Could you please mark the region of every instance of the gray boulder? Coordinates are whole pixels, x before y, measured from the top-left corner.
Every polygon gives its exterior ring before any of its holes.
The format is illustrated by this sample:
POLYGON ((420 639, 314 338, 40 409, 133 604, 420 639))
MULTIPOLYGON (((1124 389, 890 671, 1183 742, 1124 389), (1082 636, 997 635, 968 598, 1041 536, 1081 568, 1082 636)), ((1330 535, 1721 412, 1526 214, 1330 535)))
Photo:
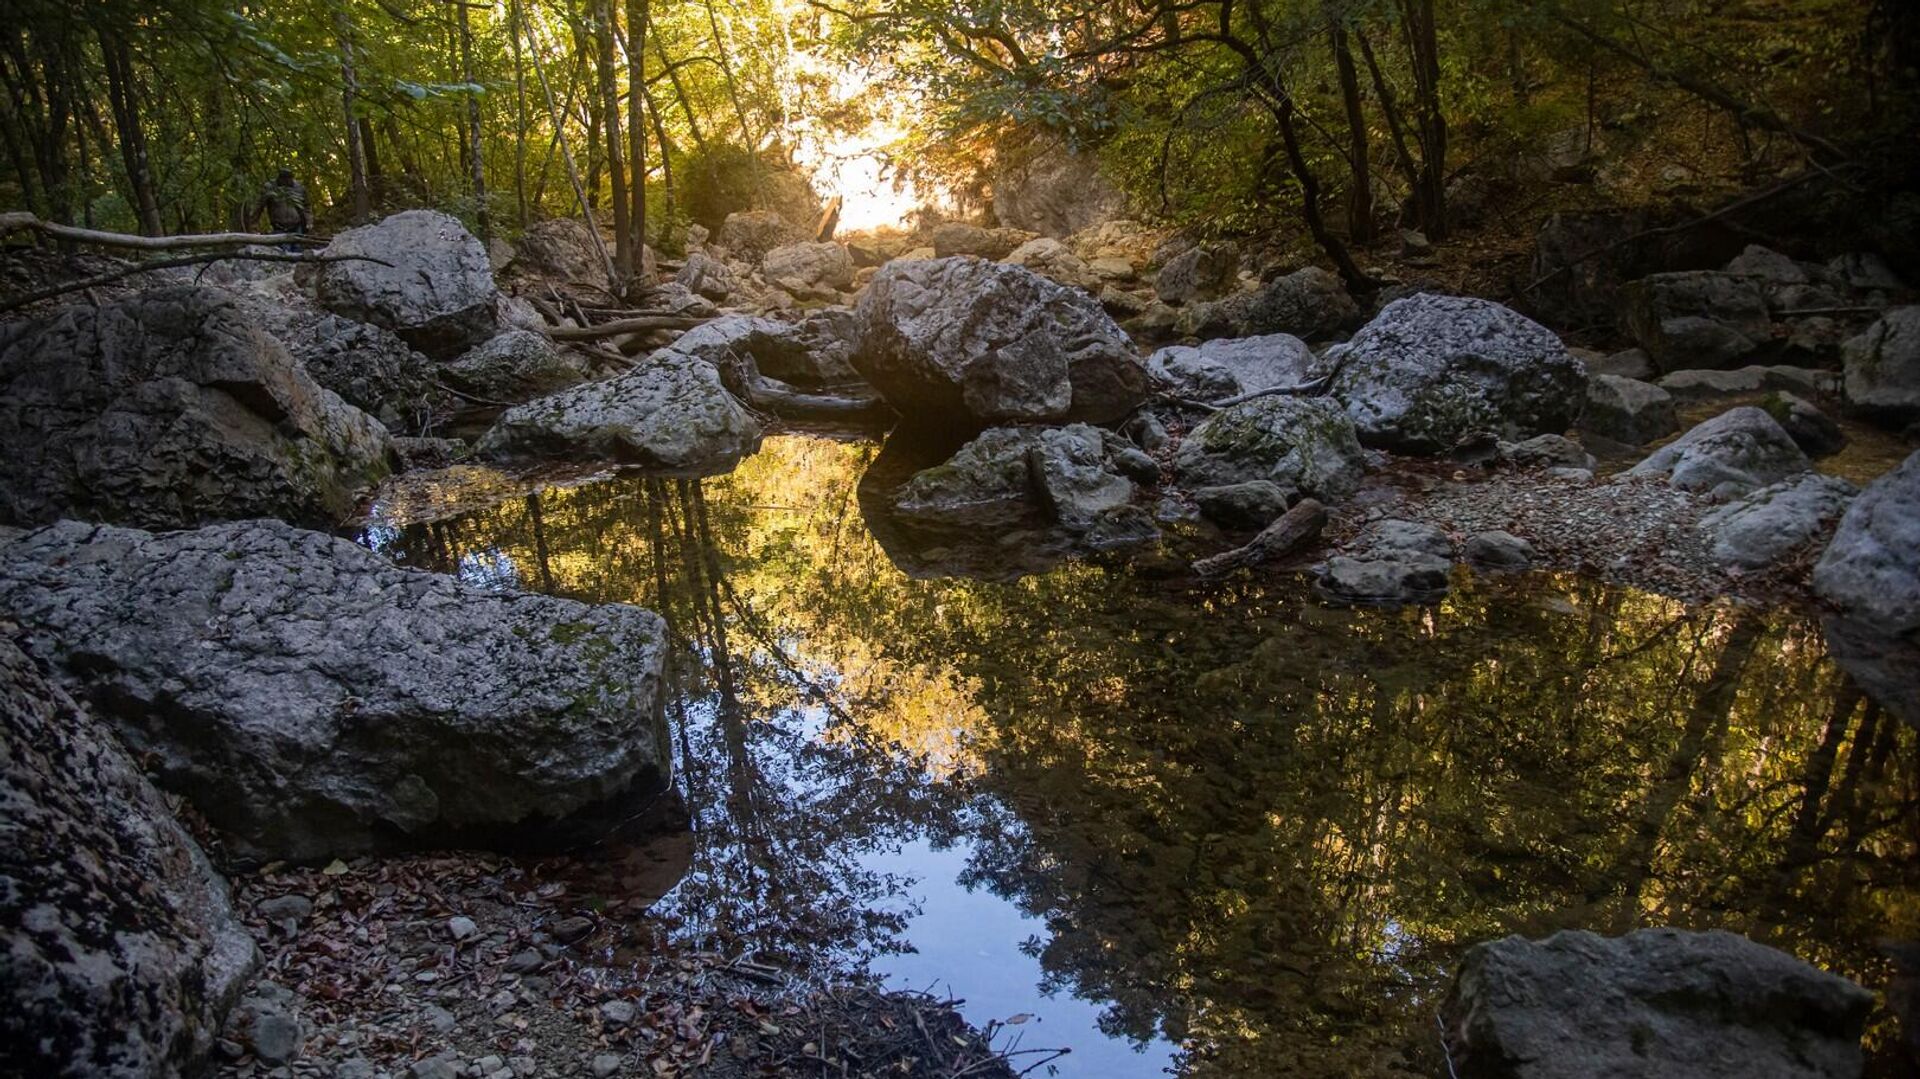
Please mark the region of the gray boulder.
POLYGON ((674 281, 697 295, 717 303, 725 302, 734 292, 737 286, 732 271, 722 262, 701 251, 694 251, 689 253, 681 269, 676 275, 674 281))
POLYGON ((1301 339, 1285 334, 1272 334, 1259 337, 1209 340, 1197 346, 1174 345, 1156 351, 1147 359, 1147 370, 1173 394, 1192 400, 1218 402, 1250 392, 1304 383, 1314 376, 1316 358, 1301 339))
POLYGON ((1580 444, 1562 435, 1544 434, 1517 442, 1497 441, 1496 454, 1501 462, 1523 468, 1567 469, 1590 470, 1598 463, 1580 444))
POLYGON ((195 1073, 203 1066, 227 1013, 259 959, 252 941, 233 913, 226 887, 164 801, 106 727, 46 678, 9 636, 0 636, 0 1069, 13 1076, 141 1078, 195 1073))
POLYGON ((283 289, 270 282, 236 297, 244 303, 255 326, 277 339, 316 382, 398 433, 426 430, 454 405, 436 382, 435 363, 387 328, 336 315, 316 306, 285 277, 283 289))
POLYGON ((1848 403, 1861 410, 1903 424, 1920 418, 1920 305, 1893 308, 1857 336, 1847 341, 1843 347, 1844 393, 1848 403))
POLYGON ((664 624, 647 610, 481 588, 441 575, 403 569, 348 541, 266 520, 159 534, 68 521, 23 536, 0 548, 0 609, 21 625, 27 647, 75 687, 153 768, 161 784, 184 794, 244 857, 313 859, 419 843, 504 841, 511 826, 561 820, 626 793, 651 793, 665 785, 671 760, 660 722, 664 624))
POLYGON ((1652 275, 1627 284, 1621 291, 1626 327, 1660 370, 1732 367, 1770 342, 1769 314, 1761 287, 1752 277, 1714 271, 1687 271, 1652 275))
POLYGON ((1332 394, 1343 403, 1364 444, 1402 452, 1427 453, 1446 451, 1469 435, 1487 432, 1513 439, 1566 431, 1584 404, 1587 375, 1552 331, 1497 303, 1473 298, 1420 294, 1392 302, 1348 343, 1329 351, 1327 358, 1339 367, 1332 381, 1332 394))
POLYGON ((1128 505, 1135 487, 1113 462, 1106 436, 1099 429, 1077 423, 1063 428, 994 428, 980 434, 940 465, 918 472, 894 494, 894 504, 902 519, 922 526, 997 530, 1042 520, 1076 532, 1090 531, 1107 515, 1128 505))
POLYGON ((475 447, 479 455, 497 460, 535 458, 601 459, 676 473, 705 475, 726 471, 760 446, 760 424, 727 390, 716 366, 670 347, 653 352, 638 367, 616 377, 577 386, 506 410, 475 447))
POLYGON ((575 350, 558 345, 544 335, 526 330, 514 330, 497 336, 468 351, 444 367, 444 380, 468 395, 490 402, 510 404, 549 394, 589 380, 598 374, 597 365, 575 350))
POLYGON ((1718 499, 1738 497, 1811 469, 1811 462, 1792 439, 1764 409, 1744 405, 1704 421, 1634 466, 1628 474, 1634 476, 1665 476, 1674 488, 1709 493, 1718 499))
POLYGON ((1080 258, 1064 243, 1051 237, 1040 237, 1025 242, 1000 260, 1011 265, 1021 266, 1065 286, 1085 289, 1090 292, 1099 290, 1100 282, 1086 262, 1080 258))
POLYGON ((1168 260, 1154 279, 1155 295, 1164 302, 1177 305, 1216 298, 1235 290, 1239 268, 1238 248, 1230 242, 1199 243, 1168 260))
POLYGON ((1536 943, 1515 936, 1478 945, 1467 953, 1443 1009, 1452 1058, 1463 1077, 1498 1076, 1508 1079, 1686 1076, 1696 1079, 1754 1079, 1765 1076, 1854 1079, 1863 1069, 1859 1042, 1874 998, 1868 990, 1733 933, 1657 928, 1608 939, 1586 931, 1563 931, 1536 943))
POLYGON ((1915 454, 1867 486, 1845 513, 1831 543, 1813 569, 1812 583, 1816 593, 1858 621, 1887 634, 1910 634, 1920 627, 1920 453, 1915 454))
POLYGON ((1678 399, 1689 400, 1756 393, 1761 391, 1776 390, 1805 394, 1821 394, 1837 389, 1837 381, 1833 372, 1788 365, 1750 365, 1729 370, 1680 370, 1661 376, 1656 383, 1678 399))
POLYGON ((1179 316, 1177 327, 1182 335, 1206 338, 1226 336, 1239 337, 1283 333, 1309 340, 1323 340, 1348 328, 1359 320, 1362 312, 1337 276, 1317 267, 1308 267, 1274 279, 1257 292, 1235 294, 1221 300, 1189 305, 1179 316))
POLYGON ((967 255, 989 260, 1004 259, 1024 244, 1037 238, 1037 234, 1014 228, 988 228, 950 221, 935 227, 930 236, 930 244, 936 258, 967 255))
POLYGON ((275 516, 327 528, 351 514, 358 494, 389 472, 389 434, 379 423, 316 384, 278 342, 258 329, 247 309, 219 289, 177 286, 150 290, 115 303, 68 308, 46 316, 0 325, 0 524, 38 524, 69 516, 169 528, 247 516, 275 516))
POLYGON ((1638 348, 1631 348, 1590 359, 1582 359, 1590 375, 1612 375, 1629 379, 1645 381, 1655 377, 1657 372, 1645 351, 1638 348))
POLYGON ((1321 399, 1271 396, 1245 402, 1217 412, 1190 432, 1177 451, 1173 462, 1176 475, 1184 485, 1193 488, 1266 480, 1277 484, 1293 499, 1310 495, 1326 503, 1354 492, 1365 473, 1365 458, 1352 424, 1337 407, 1321 399))
POLYGON ((771 210, 730 212, 724 220, 715 241, 725 249, 727 255, 750 264, 757 264, 768 252, 785 245, 808 241, 813 238, 805 229, 791 223, 777 211, 771 210))
POLYGON ((1835 454, 1846 446, 1848 438, 1838 423, 1811 402, 1790 392, 1778 391, 1768 395, 1761 405, 1809 456, 1817 458, 1835 454))
POLYGON ((1192 492, 1193 499, 1203 516, 1223 528, 1244 531, 1259 531, 1286 512, 1294 493, 1268 480, 1254 480, 1239 483, 1199 488, 1192 492))
POLYGON ((1679 423, 1672 395, 1662 388, 1649 383, 1607 374, 1591 376, 1587 389, 1586 405, 1579 422, 1582 430, 1632 446, 1640 446, 1678 431, 1679 423))
POLYGON ((1515 571, 1529 569, 1537 557, 1534 547, 1526 540, 1502 530, 1492 530, 1471 535, 1462 547, 1462 558, 1470 565, 1478 569, 1496 571, 1515 571))
POLYGON ((451 357, 491 337, 497 330, 495 310, 498 293, 484 247, 456 218, 437 210, 408 210, 375 223, 338 232, 324 252, 330 256, 366 256, 380 261, 335 261, 322 264, 315 278, 316 296, 323 307, 350 318, 388 328, 430 357, 451 357))
POLYGON ((1750 570, 1772 565, 1818 538, 1840 517, 1858 491, 1851 483, 1837 477, 1808 473, 1764 487, 1703 515, 1699 525, 1712 539, 1711 555, 1721 564, 1750 570))
POLYGON ((1450 587, 1450 574, 1454 545, 1444 532, 1430 524, 1399 519, 1384 519, 1369 526, 1317 569, 1316 587, 1322 596, 1338 604, 1378 606, 1431 602, 1445 595, 1450 587))
POLYGON ((579 283, 602 289, 611 287, 606 256, 586 222, 576 218, 559 218, 536 222, 524 230, 516 255, 517 268, 529 271, 562 284, 579 283))
POLYGON ((851 362, 883 396, 912 425, 974 428, 1012 421, 1115 421, 1125 416, 1146 399, 1147 374, 1126 335, 1087 293, 1064 287, 1020 267, 966 258, 890 262, 877 273, 859 304, 860 344, 851 362))
POLYGON ((781 246, 768 251, 762 261, 761 273, 769 283, 798 297, 830 299, 853 284, 854 266, 844 245, 828 242, 808 242, 781 246))

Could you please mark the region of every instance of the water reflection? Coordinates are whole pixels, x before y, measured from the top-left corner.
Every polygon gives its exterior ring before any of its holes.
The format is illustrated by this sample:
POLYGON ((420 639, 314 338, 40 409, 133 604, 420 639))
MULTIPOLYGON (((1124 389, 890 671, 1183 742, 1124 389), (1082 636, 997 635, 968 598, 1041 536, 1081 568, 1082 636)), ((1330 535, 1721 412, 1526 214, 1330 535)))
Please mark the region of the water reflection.
MULTIPOLYGON (((1148 578, 1120 563, 1068 561, 1015 581, 943 576, 865 527, 859 483, 877 456, 871 444, 777 437, 730 476, 697 482, 626 477, 527 494, 436 521, 376 523, 367 540, 400 560, 490 583, 661 609, 678 643, 671 711, 695 833, 692 871, 661 908, 694 940, 803 970, 927 970, 890 955, 925 942, 957 966, 944 974, 981 1020, 1036 1010, 1048 1021, 1029 1038, 1106 1051, 1061 1063, 1076 1074, 1156 1074, 1166 1062, 1191 1075, 1438 1073, 1431 1019, 1448 967, 1470 943, 1579 925, 1613 933, 1646 924, 1731 927, 1880 988, 1890 973, 1877 941, 1920 937, 1920 785, 1915 732, 1858 691, 1828 659, 1818 626, 1783 613, 1732 608, 1690 612, 1662 598, 1569 578, 1466 585, 1435 609, 1326 610, 1293 578, 1239 579, 1203 588, 1148 578), (1014 947, 1025 955, 1028 996, 1006 989, 1014 947), (1022 939, 951 946, 987 926, 1022 939), (1036 989, 1091 1002, 1050 1009, 1036 989), (1010 916, 979 915, 987 896, 1010 916)), ((1898 1074, 1893 1027, 1881 1018, 1868 1036, 1878 1074, 1898 1074)))

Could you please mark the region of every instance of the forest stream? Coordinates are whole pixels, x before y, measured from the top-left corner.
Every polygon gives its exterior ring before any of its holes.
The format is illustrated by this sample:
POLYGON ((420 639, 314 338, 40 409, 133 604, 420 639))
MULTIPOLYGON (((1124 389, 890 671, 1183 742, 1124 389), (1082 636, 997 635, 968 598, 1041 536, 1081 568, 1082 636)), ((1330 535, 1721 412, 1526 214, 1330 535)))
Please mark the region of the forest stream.
MULTIPOLYGON (((875 974, 893 986, 952 994, 975 1026, 998 1020, 1006 1047, 1071 1049, 1048 1065, 1071 1076, 1432 1074, 1444 1064, 1434 1024, 1450 970, 1474 942, 1578 927, 1615 934, 1650 925, 1731 929, 1876 988, 1892 977, 1882 938, 1911 939, 1920 866, 1906 858, 1917 732, 1857 693, 1828 657, 1819 624, 1789 610, 1721 604, 1699 607, 1574 575, 1457 576, 1450 596, 1425 609, 1330 608, 1300 575, 1273 574, 1202 588, 1165 560, 1095 556, 1010 580, 968 577, 965 551, 886 551, 862 508, 860 482, 879 451, 870 440, 778 435, 728 475, 696 481, 607 474, 504 497, 508 479, 477 467, 417 476, 374 507, 359 540, 398 561, 484 586, 646 606, 668 617, 676 787, 691 816, 691 850, 663 857, 675 879, 647 915, 681 940, 815 979, 875 974)), ((1868 1074, 1886 1074, 1892 1020, 1878 1013, 1867 1031, 1868 1074)), ((582 858, 633 858, 614 846, 582 858)))

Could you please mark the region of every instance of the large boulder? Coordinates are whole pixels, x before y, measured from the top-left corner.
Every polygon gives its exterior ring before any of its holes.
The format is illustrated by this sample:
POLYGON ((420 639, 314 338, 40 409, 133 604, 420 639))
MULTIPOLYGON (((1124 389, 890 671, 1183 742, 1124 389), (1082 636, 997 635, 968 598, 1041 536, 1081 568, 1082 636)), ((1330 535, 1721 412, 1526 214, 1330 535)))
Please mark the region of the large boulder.
POLYGON ((1628 284, 1621 292, 1626 325, 1636 342, 1662 371, 1696 368, 1723 368, 1735 366, 1771 342, 1769 314, 1761 286, 1752 277, 1717 271, 1686 271, 1651 275, 1628 284))
POLYGON ((497 329, 495 310, 498 294, 484 246, 455 218, 437 210, 411 210, 392 215, 377 223, 343 230, 334 237, 324 254, 346 260, 322 263, 315 278, 316 295, 321 305, 338 314, 391 329, 410 344, 436 359, 453 356, 491 337, 497 329))
POLYGON ((1847 402, 1863 411, 1902 423, 1920 420, 1920 304, 1892 309, 1859 335, 1847 341, 1843 349, 1844 378, 1843 389, 1847 402))
POLYGON ((67 516, 168 528, 250 516, 276 516, 327 528, 351 514, 358 493, 388 473, 390 440, 385 427, 316 384, 278 342, 258 329, 248 310, 221 290, 190 286, 153 289, 114 303, 68 308, 43 317, 0 325, 0 523, 37 524, 67 516))
POLYGON ((847 250, 842 244, 828 242, 809 242, 781 246, 768 251, 762 260, 762 274, 769 283, 801 298, 833 298, 837 292, 850 288, 853 284, 854 268, 847 250))
POLYGON ((224 1019, 258 960, 253 942, 234 915, 225 884, 112 733, 47 678, 9 635, 0 637, 0 1071, 17 1076, 132 1079, 195 1073, 205 1063, 224 1019))
POLYGON ((1092 297, 1018 267, 966 257, 890 263, 875 276, 857 309, 861 343, 851 362, 911 425, 975 428, 1011 421, 1115 421, 1145 400, 1148 377, 1128 338, 1092 297))
POLYGON ((1327 358, 1337 365, 1331 389, 1352 417, 1363 443, 1400 452, 1430 453, 1448 450, 1468 435, 1489 432, 1512 439, 1565 431, 1584 405, 1587 377, 1583 367, 1550 330, 1495 302, 1473 298, 1420 294, 1392 302, 1349 342, 1330 351, 1327 358))
POLYGON ((1313 377, 1316 359, 1302 340, 1287 334, 1273 334, 1247 338, 1209 340, 1197 346, 1172 345, 1154 352, 1147 360, 1148 371, 1173 394, 1192 400, 1217 402, 1251 392, 1304 383, 1313 377))
POLYGON ((1309 495, 1328 503, 1353 492, 1364 475, 1365 460, 1351 420, 1335 405, 1324 400, 1269 395, 1218 411, 1189 433, 1175 454, 1174 469, 1181 482, 1192 489, 1265 479, 1283 488, 1292 500, 1309 495))
POLYGON ((1811 469, 1811 462, 1787 432, 1763 409, 1744 405, 1706 420, 1635 465, 1628 474, 1634 476, 1664 476, 1674 488, 1708 493, 1719 498, 1736 498, 1811 469))
POLYGON ((803 228, 790 222, 775 210, 736 211, 727 215, 715 239, 728 255, 751 264, 757 263, 770 251, 783 246, 812 240, 812 236, 803 228))
POLYGON ((762 432, 758 422, 727 390, 715 365, 668 347, 652 353, 637 368, 613 378, 577 386, 506 410, 477 445, 478 454, 497 460, 535 458, 601 459, 677 473, 706 475, 726 471, 758 447, 762 432))
POLYGON ((1857 493, 1855 486, 1841 478, 1809 472, 1762 488, 1711 511, 1701 518, 1700 526, 1712 540, 1711 554, 1720 564, 1745 569, 1756 569, 1773 565, 1817 539, 1839 518, 1857 493))
POLYGON ((1537 942, 1511 937, 1478 945, 1467 953, 1443 1008, 1451 1056, 1463 1079, 1589 1079, 1596 1076, 1687 1076, 1696 1079, 1756 1079, 1763 1076, 1854 1079, 1862 1070, 1860 1040, 1875 997, 1861 986, 1730 932, 1656 928, 1607 939, 1587 931, 1564 931, 1537 942))
POLYGON ((394 432, 405 433, 429 429, 451 406, 448 396, 436 383, 435 362, 384 327, 334 314, 319 307, 292 286, 291 276, 257 286, 254 291, 239 294, 256 326, 278 340, 313 379, 347 403, 368 413, 394 432))
POLYGON ((680 271, 676 275, 674 281, 695 294, 716 303, 724 302, 733 294, 737 287, 732 271, 722 262, 701 251, 694 251, 689 253, 680 271))
POLYGON ((1911 634, 1920 627, 1920 453, 1913 454, 1891 471, 1869 484, 1845 513, 1830 545, 1814 568, 1812 580, 1816 593, 1860 622, 1887 634, 1911 634))
POLYGON ((1047 237, 1040 237, 1021 244, 1001 260, 1012 265, 1021 266, 1063 285, 1092 291, 1098 287, 1097 279, 1086 263, 1058 239, 1047 237))
POLYGON ((444 367, 445 380, 464 393, 485 403, 511 404, 562 390, 596 377, 599 367, 578 351, 557 344, 542 334, 527 330, 514 330, 497 336, 468 351, 444 367))
POLYGON ((69 521, 23 535, 0 549, 0 611, 20 623, 27 646, 76 688, 154 769, 161 784, 181 793, 246 857, 312 859, 422 843, 506 843, 513 826, 555 822, 624 794, 658 791, 670 772, 669 746, 660 727, 664 624, 649 611, 484 588, 440 575, 404 569, 348 541, 266 520, 160 534, 69 521))
POLYGON ((1582 430, 1631 446, 1639 446, 1671 434, 1678 429, 1679 422, 1672 395, 1662 388, 1643 381, 1606 374, 1590 376, 1585 407, 1579 422, 1582 430))
POLYGON ((1198 243, 1174 256, 1163 265, 1154 280, 1155 294, 1164 302, 1177 305, 1213 299, 1231 292, 1236 287, 1240 253, 1232 242, 1198 243))
POLYGON ((563 284, 576 283, 603 289, 611 287, 606 249, 585 221, 575 218, 558 218, 535 222, 523 232, 515 258, 518 267, 563 284))
POLYGON ((1182 334, 1199 337, 1244 336, 1284 333, 1310 340, 1324 340, 1358 323, 1361 311, 1338 277, 1318 267, 1308 267, 1274 279, 1257 292, 1236 293, 1222 300, 1190 304, 1181 314, 1177 325, 1182 334))

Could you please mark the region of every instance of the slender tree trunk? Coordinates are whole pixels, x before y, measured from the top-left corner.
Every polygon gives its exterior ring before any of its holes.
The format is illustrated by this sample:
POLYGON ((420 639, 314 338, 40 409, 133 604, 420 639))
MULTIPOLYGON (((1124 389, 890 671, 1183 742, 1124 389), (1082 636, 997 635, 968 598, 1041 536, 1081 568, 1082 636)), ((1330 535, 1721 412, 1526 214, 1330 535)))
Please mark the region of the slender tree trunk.
POLYGON ((1330 11, 1330 38, 1348 126, 1350 183, 1347 202, 1349 238, 1356 243, 1368 243, 1376 238, 1373 210, 1372 186, 1368 137, 1358 77, 1344 24, 1330 11))
POLYGON ((466 124, 464 134, 468 147, 467 159, 470 171, 470 190, 474 200, 478 237, 483 245, 491 241, 491 221, 487 203, 479 96, 475 88, 477 80, 472 54, 472 37, 467 3, 456 1, 457 18, 462 76, 466 88, 463 92, 466 103, 466 124))
POLYGON ((1373 283, 1356 265, 1345 245, 1327 229, 1321 209, 1321 191, 1319 181, 1304 155, 1298 135, 1295 103, 1276 77, 1274 81, 1277 96, 1271 107, 1279 128, 1286 157, 1293 175, 1301 189, 1302 214, 1310 233, 1318 245, 1334 264, 1338 273, 1350 289, 1359 290, 1372 287, 1373 283))
POLYGON ((130 192, 142 234, 152 236, 162 235, 164 231, 151 172, 145 135, 140 121, 138 97, 133 74, 130 49, 124 37, 118 32, 101 27, 97 31, 108 81, 109 102, 113 113, 130 192))
POLYGON ((353 28, 350 15, 345 5, 341 4, 333 8, 333 26, 339 52, 342 81, 342 102, 349 172, 349 186, 353 220, 359 222, 369 218, 371 211, 371 199, 363 146, 364 140, 357 115, 358 79, 353 40, 353 28))
POLYGON ((1439 97, 1440 72, 1433 0, 1401 0, 1415 86, 1416 134, 1421 147, 1421 163, 1414 193, 1417 221, 1430 239, 1439 240, 1446 236, 1445 201, 1447 131, 1439 97))
POLYGON ((655 140, 659 148, 659 158, 663 179, 662 188, 664 195, 662 234, 673 225, 676 200, 676 196, 672 166, 673 146, 662 121, 658 107, 643 84, 646 112, 654 130, 655 140))
POLYGON ((1411 151, 1398 105, 1367 37, 1356 29, 1354 36, 1369 71, 1371 81, 1394 146, 1396 167, 1401 173, 1411 192, 1419 186, 1419 178, 1417 160, 1411 151))
POLYGON ((617 86, 615 64, 616 10, 612 0, 596 0, 593 10, 593 24, 607 168, 610 177, 614 235, 615 290, 623 293, 633 273, 634 261, 623 157, 620 111, 621 104, 617 86))
POLYGON ((697 115, 692 107, 684 85, 679 77, 678 68, 668 58, 656 34, 651 40, 658 58, 673 87, 683 113, 687 121, 690 137, 696 149, 704 149, 706 144, 697 115))
POLYGON ((562 156, 592 241, 611 278, 614 268, 605 250, 595 222, 589 197, 582 184, 577 165, 565 139, 563 116, 558 106, 540 58, 540 40, 535 34, 529 53, 548 108, 549 115, 562 156))
POLYGON ((633 234, 632 247, 635 264, 644 269, 647 231, 646 177, 647 171, 645 108, 646 101, 644 51, 649 29, 650 7, 648 0, 626 0, 627 16, 627 45, 629 92, 628 127, 630 142, 629 159, 632 165, 630 222, 633 234))
POLYGON ((360 143, 365 162, 370 192, 377 194, 381 188, 383 180, 383 174, 374 127, 370 118, 363 115, 357 121, 360 132, 360 143))
POLYGON ((521 0, 509 0, 508 12, 514 84, 515 144, 514 170, 517 226, 524 230, 529 223, 526 179, 528 122, 525 101, 525 81, 523 47, 520 25, 523 18, 521 0))

